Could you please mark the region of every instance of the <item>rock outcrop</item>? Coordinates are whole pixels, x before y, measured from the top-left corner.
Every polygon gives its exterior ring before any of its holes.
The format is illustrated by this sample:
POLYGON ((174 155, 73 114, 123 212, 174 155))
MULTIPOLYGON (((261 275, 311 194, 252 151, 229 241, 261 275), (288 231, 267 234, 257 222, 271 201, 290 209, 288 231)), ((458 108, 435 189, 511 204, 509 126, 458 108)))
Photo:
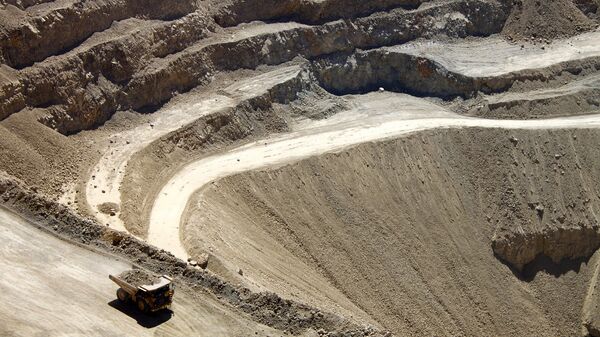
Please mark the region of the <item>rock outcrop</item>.
MULTIPOLYGON (((0 68, 0 119, 28 108, 41 108, 47 111, 41 122, 66 135, 94 127, 106 121, 117 110, 134 109, 151 112, 179 92, 187 91, 199 85, 206 84, 216 72, 284 63, 299 55, 311 59, 322 55, 403 43, 421 37, 440 35, 463 37, 473 35, 481 36, 499 32, 508 15, 508 5, 484 0, 433 3, 410 10, 394 10, 363 17, 358 16, 395 4, 408 4, 411 8, 418 3, 389 1, 371 2, 353 9, 331 1, 318 2, 319 6, 331 6, 328 14, 317 14, 324 19, 337 16, 349 17, 345 20, 327 22, 312 26, 299 24, 257 23, 224 29, 213 20, 208 9, 194 7, 190 1, 180 0, 167 11, 145 9, 128 1, 124 9, 109 1, 65 8, 48 5, 48 19, 42 14, 25 13, 20 18, 15 7, 0 10, 0 14, 26 24, 12 24, 10 20, 1 28, 5 30, 4 39, 0 39, 6 67, 0 68), (60 31, 74 25, 71 16, 82 18, 87 15, 95 19, 90 22, 83 20, 88 28, 69 30, 74 37, 60 31), (107 16, 94 14, 105 12, 100 4, 110 7, 107 16)), ((301 14, 305 7, 301 6, 295 9, 301 14)), ((264 19, 279 15, 271 12, 264 19)), ((233 2, 248 5, 253 2, 233 2)))

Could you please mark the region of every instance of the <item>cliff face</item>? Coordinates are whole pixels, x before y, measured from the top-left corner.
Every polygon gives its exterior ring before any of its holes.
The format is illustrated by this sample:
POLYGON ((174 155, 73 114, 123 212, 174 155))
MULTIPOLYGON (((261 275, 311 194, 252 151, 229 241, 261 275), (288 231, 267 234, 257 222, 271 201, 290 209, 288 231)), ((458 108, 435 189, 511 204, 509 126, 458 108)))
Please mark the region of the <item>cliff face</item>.
POLYGON ((117 110, 135 109, 152 112, 178 92, 187 91, 210 80, 216 72, 284 63, 299 55, 308 58, 334 53, 401 43, 418 38, 442 33, 451 36, 486 35, 499 32, 508 14, 506 6, 486 1, 462 1, 427 5, 417 9, 420 1, 366 1, 356 6, 347 6, 338 1, 289 1, 270 5, 253 1, 203 2, 184 0, 166 3, 162 1, 108 1, 53 2, 36 5, 21 9, 10 5, 0 10, 3 24, 0 28, 0 61, 5 65, 0 71, 0 119, 28 108, 43 108, 46 112, 43 123, 67 135, 99 125, 111 117, 117 110), (455 12, 465 13, 465 19, 450 23, 446 17, 455 12), (272 20, 268 23, 240 24, 254 20, 272 20), (295 19, 300 23, 284 23, 295 19), (383 10, 391 11, 368 15, 383 10), (481 20, 481 16, 494 20, 481 20))

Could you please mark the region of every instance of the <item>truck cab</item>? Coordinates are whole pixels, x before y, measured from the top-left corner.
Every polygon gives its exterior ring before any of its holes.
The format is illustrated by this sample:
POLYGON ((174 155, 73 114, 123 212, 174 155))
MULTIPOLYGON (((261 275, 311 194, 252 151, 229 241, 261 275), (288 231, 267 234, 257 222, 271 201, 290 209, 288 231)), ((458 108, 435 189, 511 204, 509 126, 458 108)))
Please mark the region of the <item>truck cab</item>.
MULTIPOLYGON (((170 308, 174 292, 174 286, 170 277, 163 275, 156 284, 150 285, 143 285, 138 287, 137 297, 143 298, 149 307, 149 311, 154 312, 163 309, 170 308)), ((144 312, 146 312, 144 308, 140 308, 139 303, 137 308, 144 312)))

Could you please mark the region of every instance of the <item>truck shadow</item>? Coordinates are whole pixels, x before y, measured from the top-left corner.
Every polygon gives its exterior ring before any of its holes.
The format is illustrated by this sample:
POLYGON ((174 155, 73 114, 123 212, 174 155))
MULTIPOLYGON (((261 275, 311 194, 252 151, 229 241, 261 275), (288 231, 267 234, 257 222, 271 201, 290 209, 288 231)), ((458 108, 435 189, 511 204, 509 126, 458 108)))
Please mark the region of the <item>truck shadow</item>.
POLYGON ((123 303, 116 299, 108 303, 108 305, 117 310, 123 313, 136 320, 139 325, 148 329, 156 327, 168 321, 173 316, 173 312, 167 309, 154 313, 144 314, 137 309, 135 305, 131 302, 123 303))

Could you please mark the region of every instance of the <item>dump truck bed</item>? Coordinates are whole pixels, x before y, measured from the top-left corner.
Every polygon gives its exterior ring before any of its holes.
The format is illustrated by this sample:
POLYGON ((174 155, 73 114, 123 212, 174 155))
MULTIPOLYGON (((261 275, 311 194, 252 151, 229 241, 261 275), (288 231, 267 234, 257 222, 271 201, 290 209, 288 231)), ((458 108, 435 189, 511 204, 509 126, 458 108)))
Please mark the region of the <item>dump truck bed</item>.
POLYGON ((120 287, 128 293, 133 296, 137 291, 137 287, 116 276, 113 275, 109 275, 109 279, 110 279, 114 282, 120 287))

